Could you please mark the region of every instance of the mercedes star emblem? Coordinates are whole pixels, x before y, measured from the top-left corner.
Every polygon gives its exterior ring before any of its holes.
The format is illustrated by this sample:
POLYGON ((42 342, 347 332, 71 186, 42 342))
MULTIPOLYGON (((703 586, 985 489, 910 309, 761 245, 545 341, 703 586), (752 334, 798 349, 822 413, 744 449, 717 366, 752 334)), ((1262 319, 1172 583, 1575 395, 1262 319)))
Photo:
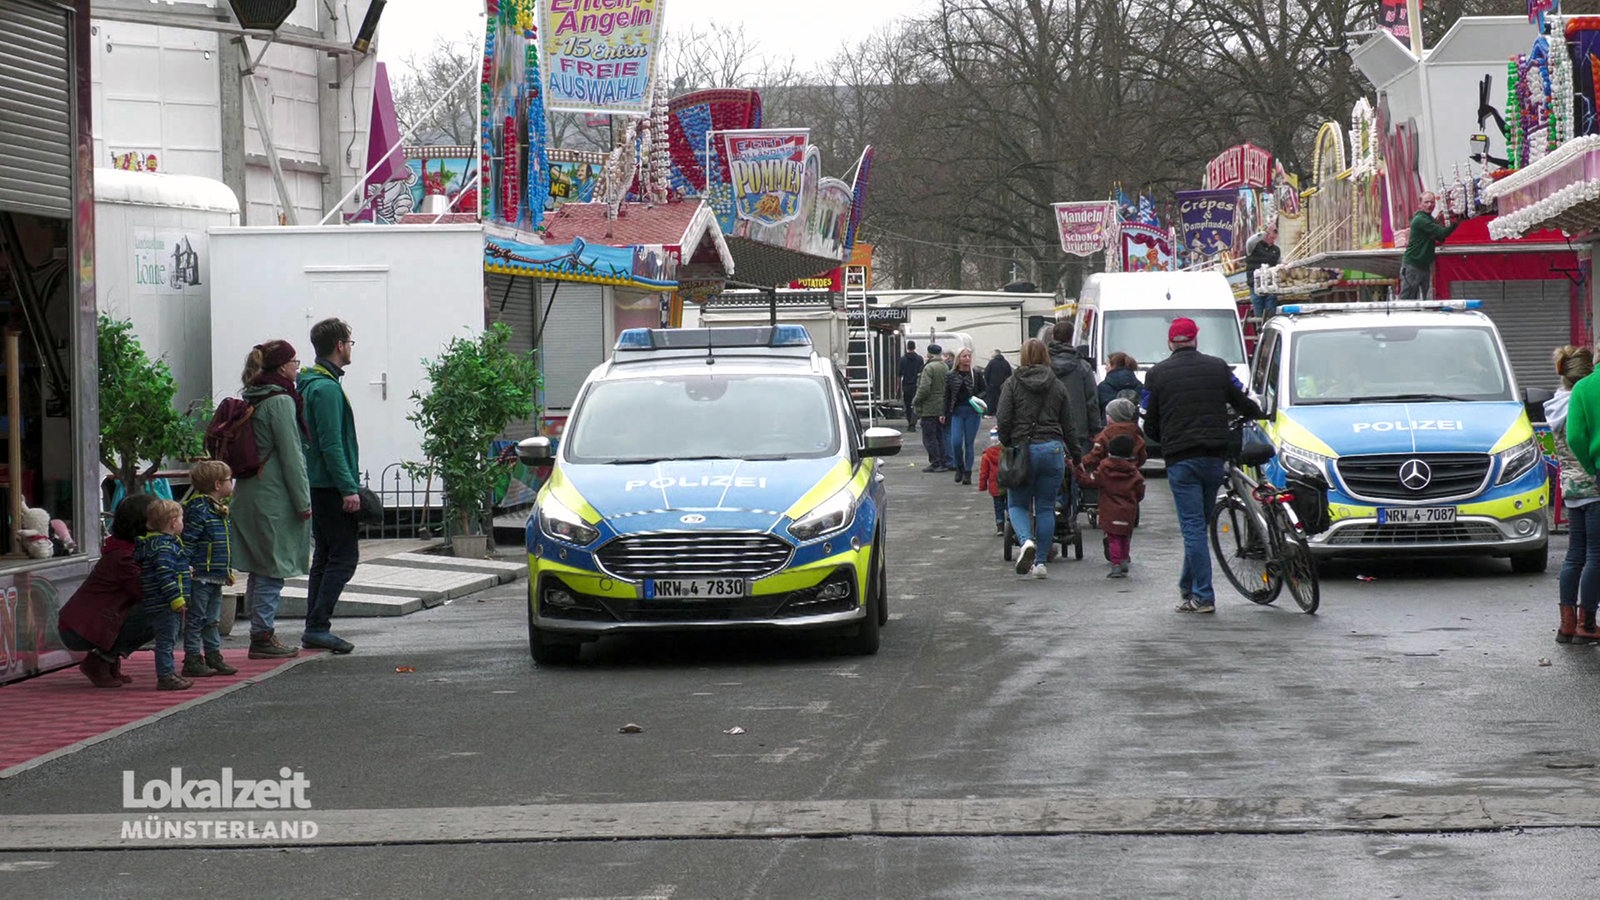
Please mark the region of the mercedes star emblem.
POLYGON ((1413 458, 1401 465, 1398 474, 1398 478, 1402 486, 1412 491, 1419 491, 1424 489, 1431 483, 1431 469, 1423 460, 1413 458))
POLYGON ((681 517, 680 522, 684 524, 703 524, 706 520, 705 516, 698 514, 689 514, 681 517))

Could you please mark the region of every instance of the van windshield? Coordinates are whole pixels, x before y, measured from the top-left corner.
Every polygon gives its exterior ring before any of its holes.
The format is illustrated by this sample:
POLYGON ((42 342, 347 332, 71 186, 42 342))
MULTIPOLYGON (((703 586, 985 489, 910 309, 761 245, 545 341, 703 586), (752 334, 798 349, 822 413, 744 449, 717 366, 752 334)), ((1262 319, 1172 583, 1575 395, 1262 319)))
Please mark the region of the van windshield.
POLYGON ((1513 399, 1512 386, 1494 333, 1489 328, 1472 326, 1384 326, 1376 327, 1307 331, 1293 336, 1290 390, 1295 404, 1316 405, 1360 402, 1452 400, 1485 401, 1513 399))
POLYGON ((716 375, 694 374, 595 382, 582 397, 563 438, 567 460, 577 463, 622 464, 693 458, 760 459, 816 458, 834 455, 839 445, 837 423, 826 380, 808 375, 716 375))
POLYGON ((1115 352, 1124 352, 1136 359, 1142 367, 1159 362, 1170 355, 1167 339, 1170 323, 1179 316, 1195 320, 1198 328, 1197 348, 1200 352, 1220 358, 1231 365, 1242 365, 1246 362, 1237 313, 1226 309, 1197 309, 1191 310, 1162 308, 1145 310, 1109 310, 1104 312, 1104 343, 1100 355, 1103 360, 1115 352))

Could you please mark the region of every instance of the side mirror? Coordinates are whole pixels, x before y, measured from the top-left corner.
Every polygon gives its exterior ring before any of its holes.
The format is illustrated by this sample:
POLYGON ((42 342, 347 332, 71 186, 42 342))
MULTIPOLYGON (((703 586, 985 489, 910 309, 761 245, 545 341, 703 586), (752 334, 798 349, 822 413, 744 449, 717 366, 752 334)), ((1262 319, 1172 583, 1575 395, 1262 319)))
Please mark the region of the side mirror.
POLYGON ((1542 423, 1546 421, 1543 407, 1545 402, 1554 397, 1554 391, 1542 388, 1524 388, 1523 393, 1523 403, 1527 414, 1531 423, 1542 423))
POLYGON ((542 436, 534 436, 519 441, 516 447, 516 455, 523 464, 533 467, 549 464, 555 458, 551 438, 542 436))
POLYGON ((863 446, 860 452, 863 457, 888 456, 897 455, 902 448, 903 435, 901 431, 895 428, 873 427, 866 430, 863 434, 863 446))

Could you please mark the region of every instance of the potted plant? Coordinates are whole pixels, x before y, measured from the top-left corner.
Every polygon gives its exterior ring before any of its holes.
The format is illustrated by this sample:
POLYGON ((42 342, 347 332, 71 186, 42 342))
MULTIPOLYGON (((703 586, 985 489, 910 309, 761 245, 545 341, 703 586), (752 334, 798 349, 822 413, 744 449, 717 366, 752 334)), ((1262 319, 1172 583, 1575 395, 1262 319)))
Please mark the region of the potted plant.
POLYGON ((417 408, 406 417, 422 431, 421 449, 426 462, 407 466, 412 473, 429 477, 435 473, 442 478, 447 521, 454 523, 453 551, 459 556, 483 556, 487 551, 487 537, 481 529, 490 512, 491 496, 502 461, 492 451, 491 443, 511 422, 534 415, 541 382, 533 350, 520 353, 509 348, 511 329, 503 323, 496 323, 474 338, 454 337, 436 359, 422 361, 431 390, 410 395, 417 408))
POLYGON ((202 436, 208 415, 206 410, 180 411, 172 405, 178 386, 164 361, 150 359, 134 335, 130 322, 111 319, 103 314, 98 319, 100 458, 130 495, 139 490, 167 458, 192 458, 202 453, 202 436))

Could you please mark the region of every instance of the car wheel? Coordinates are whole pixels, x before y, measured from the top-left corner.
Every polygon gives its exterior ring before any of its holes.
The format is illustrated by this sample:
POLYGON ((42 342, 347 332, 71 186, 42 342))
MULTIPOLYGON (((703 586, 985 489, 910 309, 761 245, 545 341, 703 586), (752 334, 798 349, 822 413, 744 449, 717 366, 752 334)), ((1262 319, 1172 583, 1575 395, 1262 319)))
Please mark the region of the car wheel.
POLYGON ((530 584, 530 595, 528 605, 528 630, 530 654, 536 665, 568 665, 578 661, 582 643, 569 639, 564 639, 536 626, 533 621, 533 607, 530 584))
POLYGON ((868 594, 866 600, 866 615, 845 639, 845 648, 850 655, 873 655, 878 652, 880 644, 880 631, 883 615, 880 611, 883 607, 884 598, 881 589, 884 583, 882 554, 880 544, 879 549, 874 551, 872 561, 873 573, 868 580, 868 594))
POLYGON ((1511 555, 1510 560, 1513 572, 1521 574, 1533 574, 1545 572, 1548 567, 1548 545, 1535 551, 1511 555))

